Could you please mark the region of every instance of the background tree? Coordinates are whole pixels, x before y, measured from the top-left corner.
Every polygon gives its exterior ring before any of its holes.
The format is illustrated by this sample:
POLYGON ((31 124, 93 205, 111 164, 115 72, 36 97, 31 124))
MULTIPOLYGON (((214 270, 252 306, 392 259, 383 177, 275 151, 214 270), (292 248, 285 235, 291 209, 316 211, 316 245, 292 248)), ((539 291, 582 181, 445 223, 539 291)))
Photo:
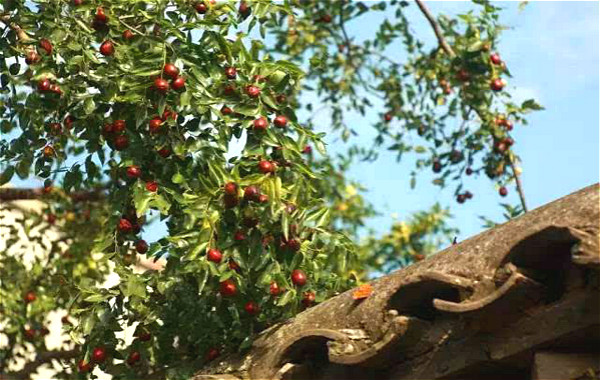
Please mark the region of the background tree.
MULTIPOLYGON (((518 158, 511 150, 513 123, 524 123, 523 114, 539 107, 532 99, 516 106, 503 89, 508 70, 496 52, 498 8, 481 0, 482 13, 436 20, 422 2, 273 1, 234 2, 162 0, 148 1, 5 1, 1 9, 2 133, 0 152, 3 164, 2 183, 33 175, 46 179, 43 191, 1 190, 2 199, 41 198, 48 206, 43 224, 59 229, 62 243, 48 247, 48 257, 28 268, 7 251, 0 256, 3 275, 3 333, 9 337, 9 346, 2 350, 2 369, 15 359, 18 346, 36 349, 37 357, 13 377, 26 378, 39 364, 60 358, 65 365, 60 378, 85 377, 95 366, 117 378, 184 378, 224 352, 247 349, 256 333, 358 283, 362 279, 418 260, 448 243, 455 231, 444 222, 449 212, 438 206, 397 224, 383 239, 361 238, 360 228, 375 211, 365 199, 363 186, 345 179, 344 172, 355 158, 374 159, 381 148, 417 154, 417 169, 430 168, 439 175, 436 185, 453 184, 459 204, 471 198, 461 184, 461 176, 484 173, 504 192, 506 184, 514 180, 520 193, 518 158), (330 158, 311 118, 299 121, 295 113, 300 107, 317 113, 322 105, 331 109, 333 131, 347 141, 357 132, 343 116, 349 109, 364 113, 374 96, 386 101, 372 149, 351 146, 346 155, 330 158), (52 355, 36 337, 42 332, 46 312, 66 308, 75 325, 64 325, 74 341, 68 355, 52 355), (369 12, 385 11, 396 18, 383 22, 374 38, 355 45, 344 24, 369 12), (440 42, 431 52, 411 32, 404 8, 418 5, 440 42), (151 214, 167 223, 167 235, 150 245, 140 235, 151 214), (165 269, 137 274, 131 270, 137 254, 166 259, 165 269), (408 56, 407 62, 394 62, 382 53, 390 44, 403 44, 408 56), (117 334, 126 325, 136 325, 135 340, 129 345, 117 334), (107 289, 99 286, 110 269, 118 274, 121 282, 107 289), (460 130, 450 130, 446 122, 452 118, 462 118, 460 130), (421 137, 422 143, 414 146, 404 138, 410 133, 421 137)), ((513 214, 526 210, 524 197, 513 214)), ((24 224, 42 217, 31 215, 24 224)))

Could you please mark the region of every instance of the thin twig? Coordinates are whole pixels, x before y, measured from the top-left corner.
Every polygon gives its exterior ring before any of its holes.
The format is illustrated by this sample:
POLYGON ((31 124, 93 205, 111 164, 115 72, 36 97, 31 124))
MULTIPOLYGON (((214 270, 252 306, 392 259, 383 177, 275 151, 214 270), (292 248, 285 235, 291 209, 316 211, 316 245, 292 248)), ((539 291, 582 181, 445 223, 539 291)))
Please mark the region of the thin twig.
POLYGON ((524 192, 519 173, 517 172, 516 167, 513 161, 511 154, 507 154, 507 159, 513 171, 513 177, 515 180, 517 191, 520 198, 521 204, 524 212, 528 212, 528 209, 526 203, 524 192))
POLYGON ((11 21, 11 16, 8 14, 4 14, 0 15, 0 22, 4 23, 5 24, 14 31, 17 35, 18 40, 23 43, 29 42, 29 41, 33 39, 27 35, 26 31, 23 29, 17 24, 11 21))
MULTIPOLYGON (((42 188, 16 188, 2 187, 0 190, 0 201, 32 200, 43 198, 45 194, 42 188)), ((94 201, 103 198, 103 194, 101 189, 96 189, 91 191, 86 191, 74 192, 66 195, 76 202, 83 201, 94 201)))
POLYGON ((129 29, 134 31, 140 35, 145 36, 145 33, 144 33, 140 31, 134 27, 129 25, 122 20, 125 17, 119 17, 118 19, 120 23, 121 23, 129 29))
POLYGON ((456 55, 453 50, 444 38, 443 34, 439 25, 427 7, 422 0, 414 0, 417 4, 421 11, 427 19, 432 27, 437 38, 440 46, 451 58, 454 58, 456 55))
POLYGON ((36 357, 33 361, 26 364, 20 371, 12 373, 6 373, 10 378, 21 379, 28 379, 32 373, 34 373, 37 369, 39 367, 44 364, 49 363, 54 360, 68 360, 76 358, 79 354, 79 350, 74 349, 72 350, 63 351, 59 350, 42 352, 38 353, 36 357))

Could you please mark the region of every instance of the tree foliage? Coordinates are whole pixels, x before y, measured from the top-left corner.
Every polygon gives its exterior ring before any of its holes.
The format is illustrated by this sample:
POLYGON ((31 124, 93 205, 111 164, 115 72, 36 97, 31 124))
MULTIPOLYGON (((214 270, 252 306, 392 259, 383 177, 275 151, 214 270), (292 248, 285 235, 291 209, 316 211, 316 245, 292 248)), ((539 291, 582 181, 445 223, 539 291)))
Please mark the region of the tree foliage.
POLYGON ((516 177, 518 159, 510 148, 512 123, 525 123, 524 113, 541 107, 532 100, 514 105, 499 78, 511 75, 503 62, 489 56, 497 46, 499 8, 481 0, 481 14, 468 13, 455 19, 440 17, 441 45, 430 50, 411 32, 408 2, 284 1, 257 0, 252 2, 159 0, 149 1, 6 1, 1 9, 1 131, 2 183, 34 176, 44 178, 44 215, 24 214, 21 223, 32 242, 41 239, 28 233, 35 226, 58 230, 59 242, 44 248, 48 254, 29 267, 7 249, 0 256, 0 270, 11 275, 0 287, 3 304, 2 331, 10 343, 3 351, 2 367, 10 364, 15 346, 32 347, 38 352, 48 351, 40 337, 49 310, 69 310, 64 327, 73 340, 73 356, 59 378, 83 376, 95 366, 117 378, 185 378, 221 353, 247 349, 256 333, 342 291, 371 276, 418 260, 447 243, 456 231, 445 222, 450 212, 438 206, 395 224, 388 235, 361 239, 360 231, 376 212, 364 197, 365 188, 343 175, 355 158, 375 159, 380 148, 417 155, 416 169, 433 167, 438 185, 455 184, 456 199, 469 199, 461 184, 462 175, 484 173, 502 187, 516 177), (300 121, 295 112, 300 109, 318 114, 322 106, 330 110, 332 131, 348 142, 358 132, 346 115, 373 107, 374 100, 383 105, 372 148, 354 146, 335 159, 326 155, 324 137, 311 117, 300 121), (389 14, 372 38, 360 42, 350 39, 346 24, 374 12, 389 14), (140 236, 152 217, 166 224, 167 234, 148 245, 140 236), (163 270, 140 273, 133 270, 138 254, 167 261, 163 270), (387 56, 386 48, 401 45, 407 53, 402 62, 387 56), (124 327, 136 325, 135 339, 130 344, 120 335, 124 327), (119 275, 117 285, 101 286, 109 270, 119 275), (97 194, 93 200, 74 196, 82 192, 97 194), (461 121, 458 130, 449 126, 457 117, 461 121))

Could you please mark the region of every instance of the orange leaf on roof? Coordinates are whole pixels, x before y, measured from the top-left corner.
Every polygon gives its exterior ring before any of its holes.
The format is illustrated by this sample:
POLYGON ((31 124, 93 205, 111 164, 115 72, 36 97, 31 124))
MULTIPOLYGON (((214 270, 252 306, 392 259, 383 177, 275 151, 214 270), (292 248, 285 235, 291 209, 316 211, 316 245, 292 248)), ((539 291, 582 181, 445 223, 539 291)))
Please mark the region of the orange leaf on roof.
POLYGON ((363 284, 358 287, 358 289, 353 292, 352 296, 354 300, 357 300, 364 299, 370 296, 373 291, 373 287, 369 284, 363 284))

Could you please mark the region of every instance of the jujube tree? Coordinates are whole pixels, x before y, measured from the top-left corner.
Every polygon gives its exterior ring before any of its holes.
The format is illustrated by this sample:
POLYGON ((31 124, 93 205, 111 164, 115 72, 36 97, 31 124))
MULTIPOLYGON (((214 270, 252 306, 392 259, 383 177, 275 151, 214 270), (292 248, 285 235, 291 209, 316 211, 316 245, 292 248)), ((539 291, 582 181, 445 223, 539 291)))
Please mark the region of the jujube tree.
MULTIPOLYGON (((410 151, 418 155, 417 168, 429 167, 439 175, 436 184, 454 183, 459 204, 473 196, 460 185, 462 176, 483 173, 500 185, 500 195, 506 195, 505 183, 518 179, 517 158, 511 149, 513 123, 524 123, 523 113, 540 107, 532 100, 519 105, 510 102, 502 77, 510 74, 496 51, 498 8, 482 1, 483 13, 436 21, 421 1, 416 3, 430 21, 441 44, 430 51, 412 35, 404 10, 411 5, 403 0, 377 3, 292 1, 100 1, 76 0, 72 1, 7 1, 1 10, 2 133, 0 153, 3 162, 2 183, 34 175, 44 179, 44 188, 34 194, 48 205, 43 216, 27 214, 26 219, 58 231, 61 242, 45 248, 49 255, 28 269, 8 250, 2 254, 1 268, 14 276, 3 282, 3 333, 9 337, 9 347, 3 350, 2 369, 13 359, 15 347, 32 345, 38 353, 32 364, 57 359, 72 360, 58 377, 82 377, 97 367, 117 378, 184 378, 224 353, 249 348, 256 333, 365 280, 370 271, 383 271, 418 260, 435 250, 456 231, 444 222, 449 212, 438 206, 397 225, 384 239, 368 239, 357 250, 358 230, 375 211, 364 198, 360 186, 342 175, 355 157, 372 158, 385 143, 400 156, 410 151), (317 101, 331 109, 331 128, 348 141, 357 131, 343 115, 350 110, 364 114, 375 96, 383 99, 381 118, 374 126, 378 133, 372 149, 350 148, 347 155, 334 160, 326 155, 323 133, 317 133, 311 117, 299 120, 297 109, 315 110, 317 101), (51 356, 41 339, 46 313, 58 309, 68 310, 63 323, 74 343, 51 356), (373 39, 356 45, 349 36, 345 23, 367 12, 390 11, 396 21, 384 21, 373 39), (165 260, 164 270, 139 273, 131 270, 139 255, 165 260), (141 233, 152 219, 159 219, 167 225, 166 235, 147 243, 141 233), (387 45, 403 43, 409 57, 402 63, 384 56, 387 45), (119 283, 106 287, 100 286, 109 271, 119 274, 119 283), (124 326, 137 326, 131 343, 119 334, 124 326), (446 121, 462 117, 460 130, 448 131, 446 121), (423 145, 409 145, 406 135, 415 133, 423 139, 423 145), (17 281, 16 274, 26 274, 26 281, 17 281)), ((26 378, 33 365, 16 374, 26 378)))

